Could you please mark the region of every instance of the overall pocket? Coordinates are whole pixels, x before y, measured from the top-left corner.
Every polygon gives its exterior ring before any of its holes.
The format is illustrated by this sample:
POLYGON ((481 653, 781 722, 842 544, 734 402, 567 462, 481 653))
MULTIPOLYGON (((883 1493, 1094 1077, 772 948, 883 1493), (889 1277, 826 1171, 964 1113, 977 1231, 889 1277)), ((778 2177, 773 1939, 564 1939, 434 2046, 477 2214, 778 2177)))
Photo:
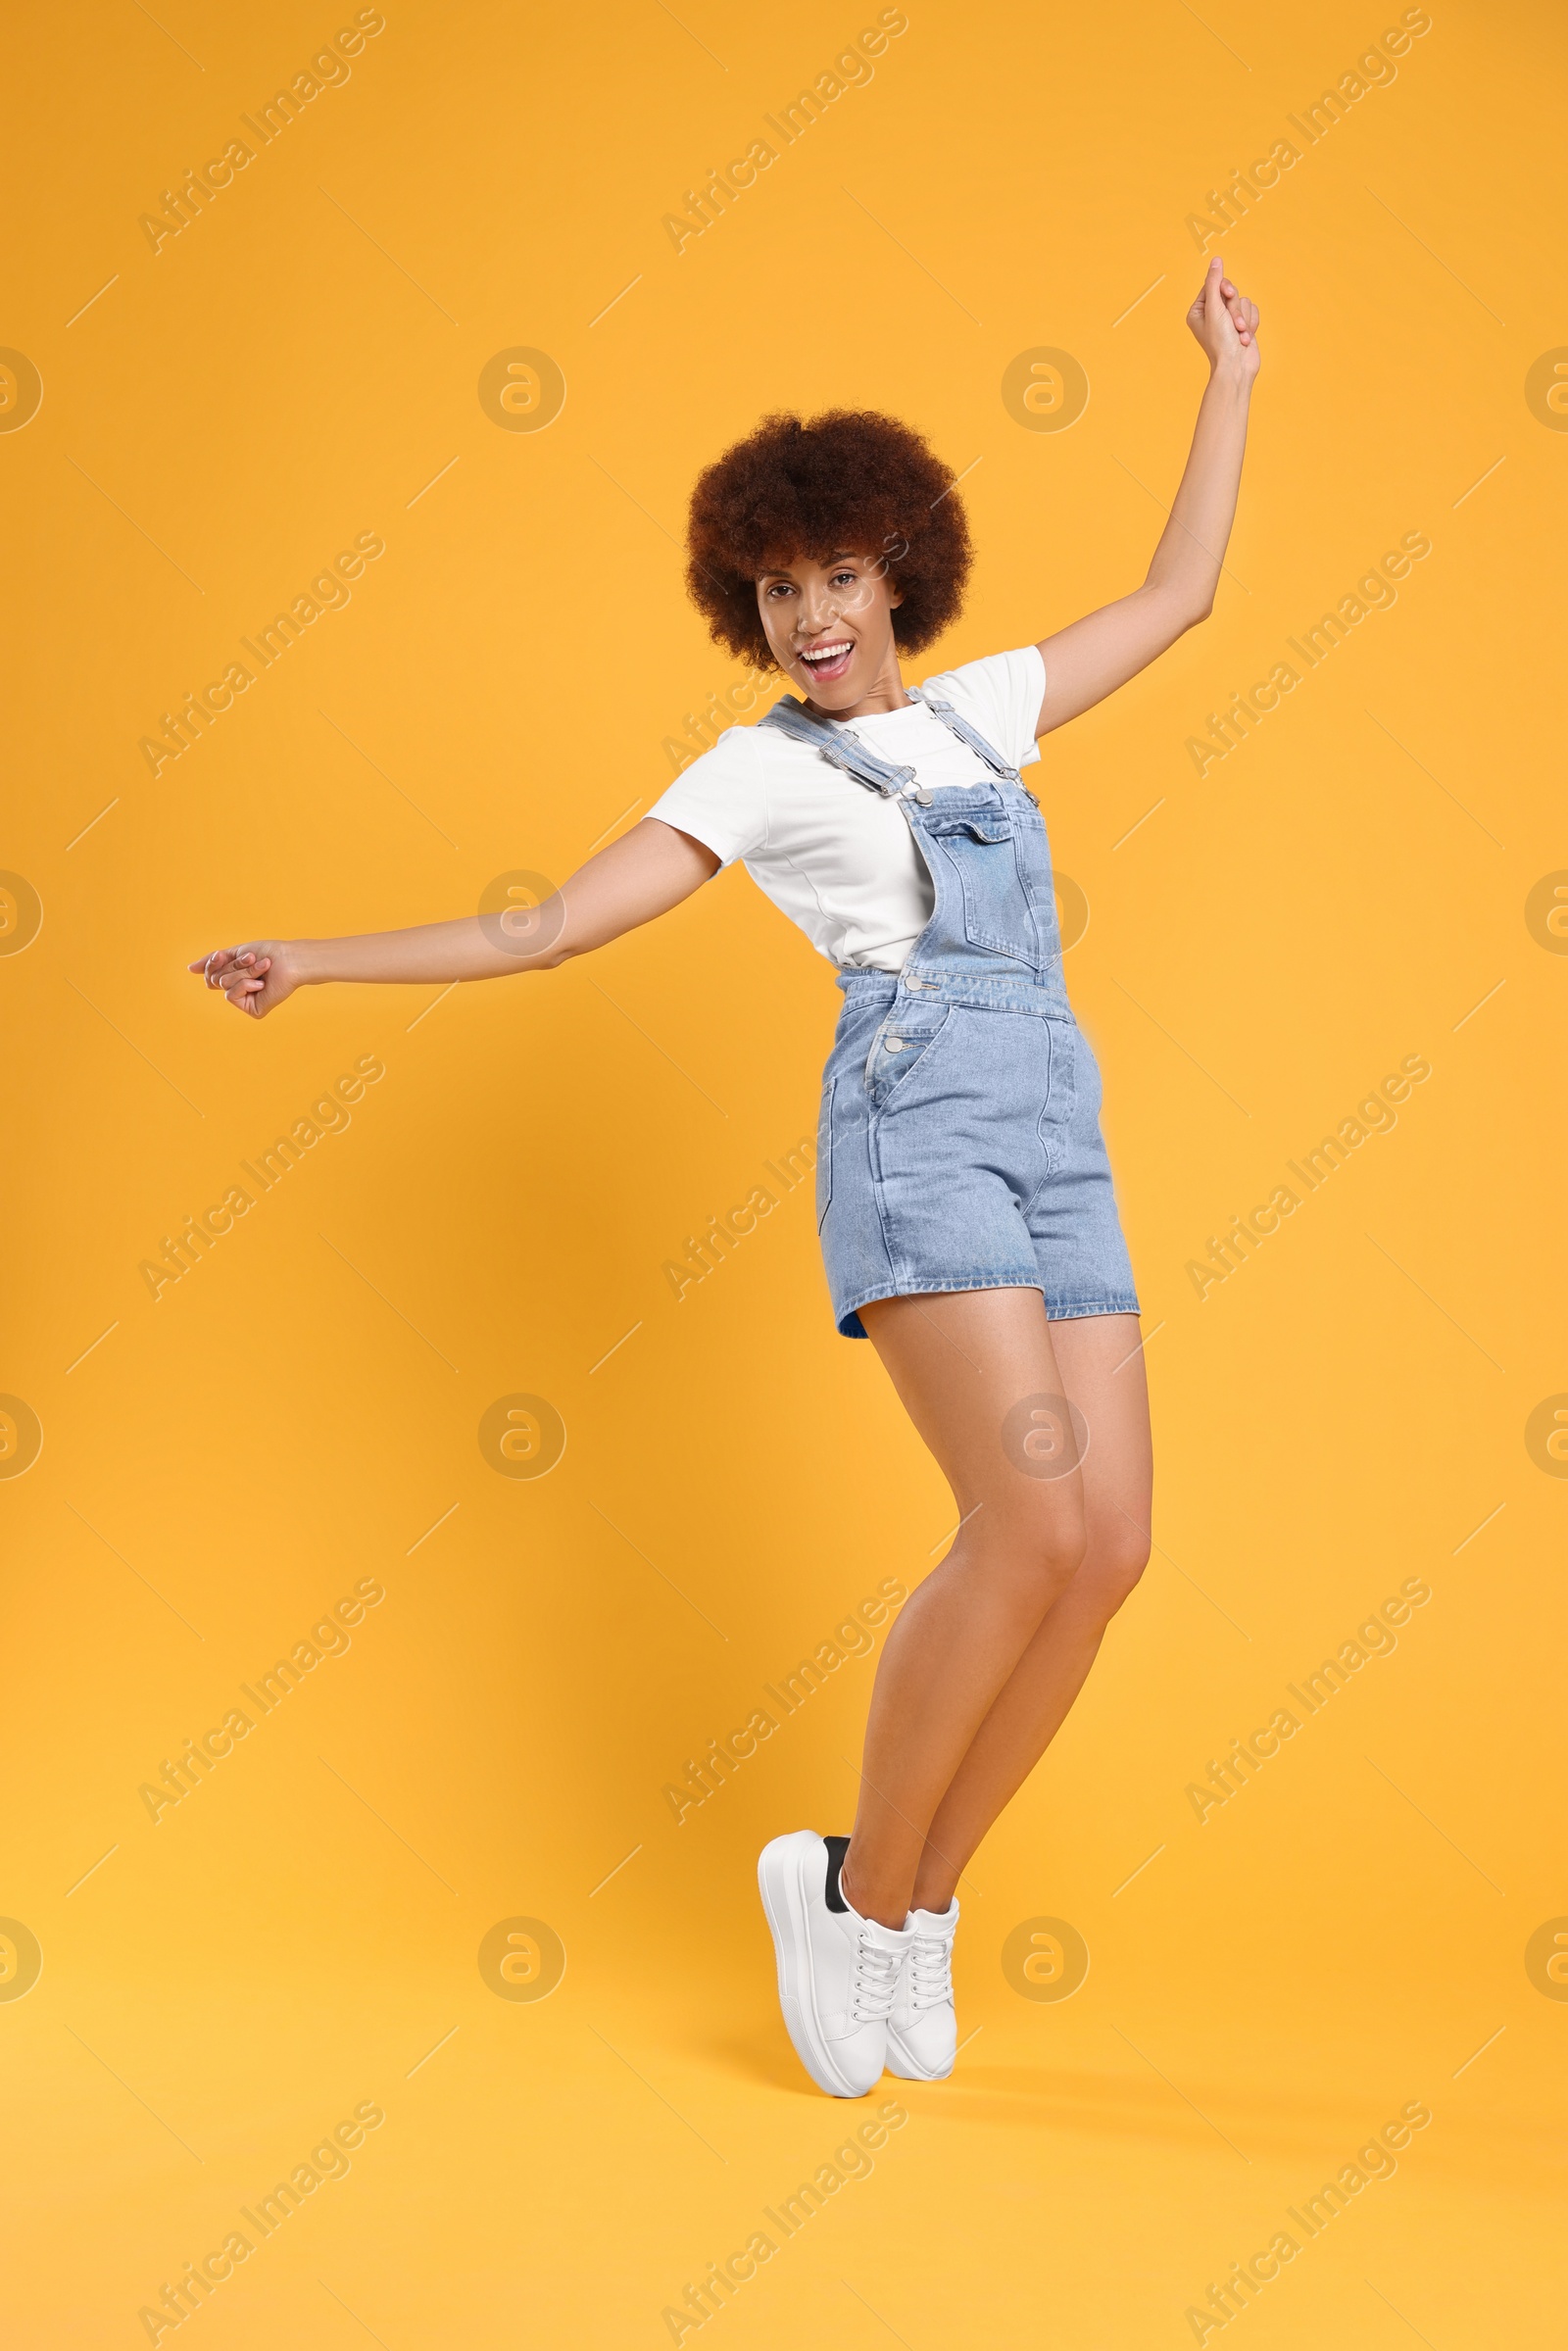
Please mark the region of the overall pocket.
POLYGON ((904 1018, 895 1009, 879 1024, 872 1036, 863 1069, 863 1080, 873 1110, 880 1110, 908 1083, 951 1019, 951 1007, 942 1007, 933 1020, 931 1006, 909 1006, 904 1018))
POLYGON ((943 856, 961 892, 964 936, 972 947, 1039 968, 1042 955, 1040 936, 1027 890, 1013 824, 1007 812, 981 810, 927 819, 925 829, 934 853, 943 856))

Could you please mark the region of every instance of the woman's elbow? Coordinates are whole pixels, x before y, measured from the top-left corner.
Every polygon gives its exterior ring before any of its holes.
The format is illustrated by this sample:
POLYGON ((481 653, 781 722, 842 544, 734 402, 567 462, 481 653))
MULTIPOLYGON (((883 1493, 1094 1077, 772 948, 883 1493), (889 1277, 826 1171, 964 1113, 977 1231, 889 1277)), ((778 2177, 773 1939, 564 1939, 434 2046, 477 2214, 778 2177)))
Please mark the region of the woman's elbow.
POLYGON ((1166 642, 1173 643, 1188 630, 1210 616, 1214 601, 1214 587, 1185 586, 1173 583, 1156 589, 1161 625, 1170 632, 1166 642))

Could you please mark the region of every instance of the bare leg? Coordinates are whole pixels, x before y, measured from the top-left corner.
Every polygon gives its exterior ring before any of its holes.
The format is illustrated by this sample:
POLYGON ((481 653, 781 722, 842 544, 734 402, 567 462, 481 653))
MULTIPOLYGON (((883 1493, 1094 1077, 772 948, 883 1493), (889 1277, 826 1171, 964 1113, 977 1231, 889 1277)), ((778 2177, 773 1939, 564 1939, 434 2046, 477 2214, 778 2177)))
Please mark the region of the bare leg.
POLYGON ((883 1649, 872 1698, 857 1822, 841 1882, 854 1908, 896 1928, 905 1923, 932 1819, 984 1719, 1085 1554, 1083 1480, 1069 1460, 1062 1476, 1033 1476, 1027 1456, 1004 1442, 1005 1416, 1032 1396, 1061 1396, 1063 1385, 1040 1293, 1018 1289, 900 1298, 867 1305, 861 1315, 912 1421, 950 1482, 961 1523, 952 1550, 906 1602, 883 1649))
POLYGON ((942 1913, 956 1890, 959 1871, 1043 1754, 1077 1697, 1111 1617, 1133 1590, 1149 1557, 1152 1468, 1144 1364, 1136 1316, 1118 1315, 1054 1322, 1051 1328, 1065 1394, 1084 1415, 1091 1437, 1081 1469, 1086 1526, 1085 1554, 1074 1576, 1040 1627, 973 1739, 931 1822, 917 1873, 913 1905, 942 1913))
POLYGON ((1136 1318, 1116 1316, 1050 1325, 1036 1290, 949 1294, 879 1301, 861 1313, 913 1421, 953 1486, 962 1524, 952 1550, 906 1606, 883 1650, 868 1722, 860 1801, 843 1885, 857 1910, 900 1927, 912 1901, 945 1909, 963 1862, 1048 1744, 1081 1686, 1108 1619, 1147 1557, 1149 1439, 1136 1318), (1037 1459, 1004 1429, 1008 1412, 1031 1396, 1069 1396, 1091 1428, 1086 1460, 1037 1459))

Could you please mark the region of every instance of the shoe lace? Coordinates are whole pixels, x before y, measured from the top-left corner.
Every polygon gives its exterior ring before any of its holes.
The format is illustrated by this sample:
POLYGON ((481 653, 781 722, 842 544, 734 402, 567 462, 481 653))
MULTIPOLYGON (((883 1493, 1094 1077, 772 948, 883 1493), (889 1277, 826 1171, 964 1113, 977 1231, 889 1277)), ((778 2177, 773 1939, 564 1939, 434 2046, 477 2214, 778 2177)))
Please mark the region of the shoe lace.
POLYGON ((953 1995, 951 1965, 952 1946, 950 1937, 915 1935, 909 1955, 911 2004, 917 2011, 951 2002, 953 1995))
POLYGON ((877 1941, 867 1926, 862 1928, 857 1944, 851 2005, 853 2021, 858 2024, 883 2022, 890 2013, 900 1974, 900 1953, 877 1941))

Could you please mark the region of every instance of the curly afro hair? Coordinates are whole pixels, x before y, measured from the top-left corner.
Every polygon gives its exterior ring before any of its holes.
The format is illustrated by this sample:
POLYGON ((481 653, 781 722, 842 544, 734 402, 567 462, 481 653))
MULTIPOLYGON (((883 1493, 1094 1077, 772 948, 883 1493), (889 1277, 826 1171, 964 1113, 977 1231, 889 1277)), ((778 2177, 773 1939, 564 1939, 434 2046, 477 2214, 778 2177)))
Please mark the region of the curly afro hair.
POLYGON ((904 601, 892 612, 895 641, 911 656, 931 642, 959 612, 971 561, 971 540, 952 471, 909 425, 874 412, 833 410, 807 420, 794 414, 770 415, 700 475, 689 512, 687 586, 714 640, 760 668, 776 667, 759 611, 756 588, 761 573, 803 556, 822 557, 847 548, 884 559, 904 601))

